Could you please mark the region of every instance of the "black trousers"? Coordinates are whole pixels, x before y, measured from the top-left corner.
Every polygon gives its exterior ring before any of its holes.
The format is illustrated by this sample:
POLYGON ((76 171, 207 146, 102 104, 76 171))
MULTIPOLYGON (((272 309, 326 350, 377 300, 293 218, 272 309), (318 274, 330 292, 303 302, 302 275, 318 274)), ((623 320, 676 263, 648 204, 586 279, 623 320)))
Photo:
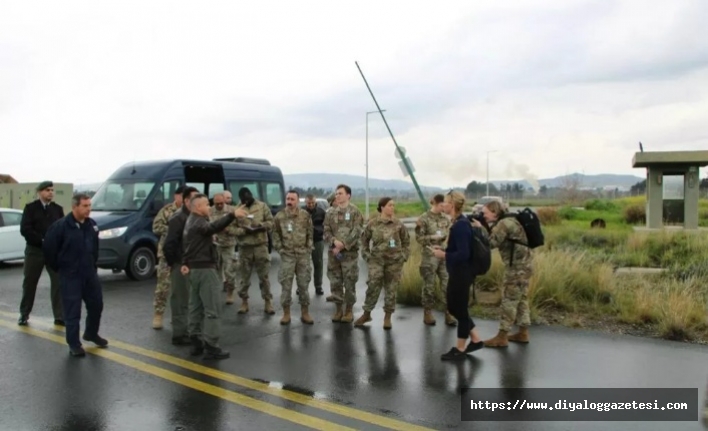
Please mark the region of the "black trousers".
POLYGON ((23 292, 20 307, 20 315, 29 316, 33 309, 38 283, 44 269, 46 268, 50 281, 50 292, 53 315, 55 320, 64 320, 58 276, 52 269, 45 265, 45 261, 42 249, 38 247, 27 245, 25 250, 24 269, 23 292))
POLYGON ((470 289, 473 284, 475 278, 472 274, 472 268, 466 265, 454 266, 448 271, 449 277, 447 287, 447 310, 458 320, 457 333, 457 338, 462 339, 468 339, 471 330, 475 327, 474 321, 469 315, 469 303, 470 289))
POLYGON ((86 306, 86 325, 83 333, 90 337, 98 335, 103 307, 102 288, 95 270, 70 274, 60 274, 61 292, 64 307, 66 338, 67 344, 71 347, 78 347, 82 346, 80 339, 80 325, 82 306, 82 301, 86 306))

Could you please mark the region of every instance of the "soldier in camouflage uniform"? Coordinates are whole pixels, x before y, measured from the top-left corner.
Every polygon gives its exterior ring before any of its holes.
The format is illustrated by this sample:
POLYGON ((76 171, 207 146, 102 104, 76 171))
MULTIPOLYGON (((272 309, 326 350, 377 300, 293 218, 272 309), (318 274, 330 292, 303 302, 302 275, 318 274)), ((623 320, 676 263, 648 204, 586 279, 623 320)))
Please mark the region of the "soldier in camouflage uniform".
MULTIPOLYGON (((522 244, 527 243, 527 238, 524 230, 520 223, 513 217, 505 217, 505 209, 498 201, 493 201, 486 204, 483 208, 484 218, 490 226, 489 242, 491 248, 498 248, 505 266, 504 281, 504 294, 501 305, 501 315, 499 332, 496 336, 484 342, 485 347, 507 347, 509 341, 524 343, 529 343, 530 313, 528 299, 528 292, 529 282, 532 275, 532 250, 522 244), (507 335, 515 323, 519 326, 519 332, 511 335, 507 335)), ((475 219, 472 224, 478 227, 483 226, 475 219)))
MULTIPOLYGON (((438 194, 430 201, 431 209, 422 215, 416 223, 415 234, 416 240, 422 247, 422 257, 420 269, 420 275, 423 280, 422 303, 424 310, 424 323, 431 326, 437 324, 431 310, 435 307, 436 275, 439 279, 441 288, 446 289, 449 277, 447 272, 445 260, 436 257, 429 247, 436 246, 444 247, 451 225, 450 219, 441 211, 444 204, 444 195, 438 194)), ((447 309, 446 295, 444 295, 443 303, 445 311, 445 323, 450 326, 455 326, 457 322, 447 309)))
POLYGON ((272 304, 272 298, 268 273, 269 273, 271 259, 268 250, 268 233, 273 229, 273 216, 268 205, 255 199, 249 189, 244 187, 239 190, 239 197, 242 203, 239 207, 245 210, 248 215, 237 219, 235 231, 239 248, 239 259, 238 270, 240 281, 240 288, 238 293, 243 302, 238 314, 244 314, 249 311, 248 302, 251 276, 254 268, 258 275, 262 298, 265 302, 265 313, 272 315, 275 314, 272 304))
POLYGON ((363 310, 363 315, 355 322, 355 326, 360 327, 372 320, 370 314, 378 301, 382 288, 384 291, 384 329, 391 329, 391 316, 395 310, 397 288, 401 278, 404 263, 408 260, 410 252, 410 236, 404 224, 394 216, 395 205, 392 199, 384 196, 379 202, 377 210, 381 215, 370 220, 365 228, 361 237, 362 255, 368 266, 368 285, 363 310))
MULTIPOLYGON (((326 214, 334 210, 336 208, 334 208, 336 196, 333 192, 332 194, 331 194, 327 197, 327 201, 329 206, 325 212, 326 214)), ((331 289, 332 289, 330 284, 330 295, 326 297, 326 301, 329 302, 334 302, 334 296, 332 293, 331 289)))
POLYGON ((173 202, 164 206, 157 214, 154 218, 152 228, 153 233, 159 237, 157 257, 158 258, 157 275, 157 282, 153 304, 154 308, 153 329, 163 329, 163 316, 170 289, 170 283, 171 271, 166 263, 163 248, 166 237, 169 218, 182 206, 182 193, 185 187, 181 186, 175 190, 173 202))
MULTIPOLYGON (((224 285, 224 289, 227 293, 226 304, 234 304, 233 296, 235 288, 237 262, 235 250, 236 242, 236 236, 235 234, 236 224, 233 223, 224 230, 215 235, 215 241, 218 258, 218 266, 217 271, 224 285)), ((213 199, 214 204, 210 209, 210 222, 213 222, 230 213, 233 213, 234 208, 225 203, 225 196, 221 193, 217 193, 213 199)))
POLYGON ((350 203, 351 195, 351 188, 345 185, 338 185, 335 192, 337 205, 329 210, 325 216, 324 229, 324 238, 325 246, 329 247, 327 269, 327 276, 330 282, 333 300, 336 305, 336 310, 331 321, 349 323, 353 322, 353 306, 356 301, 356 284, 358 280, 359 272, 358 260, 359 256, 360 239, 363 228, 363 216, 356 206, 350 203), (343 304, 346 310, 343 314, 343 304))
POLYGON ((309 314, 310 299, 308 289, 311 278, 311 253, 314 248, 313 239, 313 224, 311 216, 306 210, 299 208, 299 194, 295 191, 289 191, 286 196, 286 208, 277 213, 275 217, 272 237, 273 249, 277 251, 281 257, 281 263, 278 276, 281 287, 281 304, 283 308, 283 316, 280 323, 285 325, 290 323, 290 311, 292 300, 292 288, 293 278, 296 278, 297 290, 301 307, 301 322, 308 324, 314 324, 313 320, 309 314))

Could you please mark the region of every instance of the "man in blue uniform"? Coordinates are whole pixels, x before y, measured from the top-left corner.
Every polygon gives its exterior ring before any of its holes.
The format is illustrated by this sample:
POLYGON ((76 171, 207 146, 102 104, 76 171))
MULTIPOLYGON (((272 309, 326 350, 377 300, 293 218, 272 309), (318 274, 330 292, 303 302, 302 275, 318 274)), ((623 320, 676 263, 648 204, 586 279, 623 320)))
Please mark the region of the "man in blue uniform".
POLYGON ((72 197, 72 212, 52 224, 47 233, 43 245, 46 264, 58 273, 65 320, 66 338, 72 356, 86 356, 79 337, 82 300, 86 304, 87 316, 83 339, 94 343, 100 347, 107 347, 108 342, 98 334, 103 306, 102 290, 98 277, 96 264, 98 259, 98 228, 94 220, 89 217, 92 202, 87 194, 78 194, 72 197))

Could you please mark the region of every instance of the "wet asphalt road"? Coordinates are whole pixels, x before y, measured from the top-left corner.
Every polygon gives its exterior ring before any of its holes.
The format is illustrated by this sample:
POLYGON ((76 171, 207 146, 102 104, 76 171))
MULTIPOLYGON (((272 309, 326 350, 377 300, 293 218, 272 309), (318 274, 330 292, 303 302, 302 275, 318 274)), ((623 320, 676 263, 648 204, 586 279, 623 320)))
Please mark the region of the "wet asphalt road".
MULTIPOLYGON (((462 422, 459 387, 686 387, 699 388, 699 408, 703 407, 708 371, 708 347, 555 327, 533 327, 531 345, 513 345, 504 350, 484 349, 462 363, 441 362, 439 356, 453 345, 456 330, 442 325, 442 313, 435 314, 439 324, 430 328, 422 324, 422 309, 401 307, 394 314, 392 331, 382 330, 383 311, 376 308, 370 328, 363 330, 329 321, 334 308, 311 288, 313 327, 299 322, 299 307, 294 306, 294 319, 289 327, 280 326, 279 286, 276 277, 279 258, 274 254, 271 278, 276 304, 276 316, 265 316, 255 277, 251 287, 251 311, 245 317, 236 313, 239 303, 225 307, 222 344, 233 356, 228 360, 211 362, 189 357, 188 348, 171 346, 169 319, 161 332, 151 329, 153 281, 131 282, 123 274, 102 273, 105 306, 101 332, 112 344, 107 350, 91 348, 86 358, 70 358, 60 329, 52 327, 47 276, 42 277, 29 330, 16 326, 22 279, 22 264, 0 268, 0 396, 0 430, 149 430, 410 429, 529 430, 693 430, 704 429, 699 421, 666 423, 637 422, 462 422)), ((365 290, 365 268, 363 262, 354 317, 360 316, 365 290)), ((496 333, 496 322, 476 321, 484 338, 496 333)))

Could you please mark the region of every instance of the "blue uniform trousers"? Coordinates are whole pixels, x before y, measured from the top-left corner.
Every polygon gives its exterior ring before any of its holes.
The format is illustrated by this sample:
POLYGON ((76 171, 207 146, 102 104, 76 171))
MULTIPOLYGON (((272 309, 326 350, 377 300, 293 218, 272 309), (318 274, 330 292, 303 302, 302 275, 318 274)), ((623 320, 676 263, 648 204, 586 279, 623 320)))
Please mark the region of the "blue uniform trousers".
POLYGON ((88 338, 98 335, 103 305, 102 290, 97 273, 93 272, 80 272, 66 275, 60 273, 60 287, 63 306, 67 344, 71 347, 78 347, 82 346, 80 339, 80 325, 82 301, 86 304, 86 320, 84 333, 88 338))

